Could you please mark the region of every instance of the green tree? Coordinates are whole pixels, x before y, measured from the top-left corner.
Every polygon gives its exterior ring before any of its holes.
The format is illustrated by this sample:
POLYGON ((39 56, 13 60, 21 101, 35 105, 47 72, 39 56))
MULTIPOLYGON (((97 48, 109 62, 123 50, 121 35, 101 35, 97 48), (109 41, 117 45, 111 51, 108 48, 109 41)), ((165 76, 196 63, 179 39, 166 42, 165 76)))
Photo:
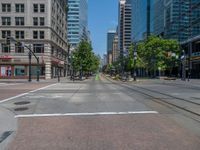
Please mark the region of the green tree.
POLYGON ((158 68, 164 71, 167 69, 171 69, 173 66, 174 62, 176 59, 177 58, 172 56, 179 56, 179 45, 177 41, 175 40, 171 40, 163 39, 159 37, 154 36, 150 36, 146 41, 138 43, 138 57, 141 63, 141 66, 145 67, 147 69, 152 72, 153 71, 158 70, 158 68))
POLYGON ((98 56, 95 55, 92 50, 93 50, 91 44, 86 41, 85 42, 84 40, 80 42, 78 46, 72 54, 72 65, 74 70, 76 71, 83 72, 87 73, 96 71, 99 67, 100 61, 98 57, 98 56))

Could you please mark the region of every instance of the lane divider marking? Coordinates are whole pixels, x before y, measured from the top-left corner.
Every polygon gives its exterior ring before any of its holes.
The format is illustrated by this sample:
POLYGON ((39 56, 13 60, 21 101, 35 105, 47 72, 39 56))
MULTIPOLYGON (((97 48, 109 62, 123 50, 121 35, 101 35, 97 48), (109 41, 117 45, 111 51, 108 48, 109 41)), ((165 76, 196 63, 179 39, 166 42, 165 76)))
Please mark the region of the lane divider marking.
POLYGON ((121 115, 136 114, 158 114, 158 112, 156 111, 135 111, 131 112, 132 111, 128 112, 103 112, 87 113, 74 113, 58 114, 38 114, 22 115, 16 115, 15 118, 24 118, 39 117, 55 117, 70 116, 94 116, 109 115, 121 115))

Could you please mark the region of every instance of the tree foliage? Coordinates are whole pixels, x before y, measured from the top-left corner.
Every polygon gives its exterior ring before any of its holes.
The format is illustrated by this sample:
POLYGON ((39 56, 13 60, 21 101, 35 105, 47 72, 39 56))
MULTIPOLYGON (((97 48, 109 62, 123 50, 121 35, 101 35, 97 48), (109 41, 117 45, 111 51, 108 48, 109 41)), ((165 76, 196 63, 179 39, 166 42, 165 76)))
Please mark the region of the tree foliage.
POLYGON ((116 70, 118 70, 122 69, 125 71, 132 71, 134 67, 134 50, 138 51, 137 52, 137 57, 135 67, 138 68, 142 68, 148 70, 148 71, 159 70, 163 71, 172 69, 177 62, 179 61, 178 58, 180 54, 179 45, 179 43, 175 40, 164 39, 156 36, 150 36, 149 38, 136 44, 132 44, 129 49, 128 51, 128 55, 118 59, 118 61, 114 62, 113 65, 116 70), (124 68, 121 67, 123 66, 124 68))
POLYGON ((178 61, 176 56, 179 56, 180 51, 179 50, 179 45, 177 41, 175 40, 173 40, 163 39, 159 37, 151 36, 146 41, 142 42, 139 43, 137 49, 138 53, 138 57, 141 61, 143 66, 144 67, 149 70, 155 70, 159 68, 159 69, 164 71, 165 70, 173 67, 174 62, 177 61, 178 61))
POLYGON ((90 72, 94 72, 98 70, 99 68, 100 61, 99 57, 94 54, 92 50, 93 50, 91 44, 86 41, 81 41, 79 45, 72 54, 72 63, 73 69, 77 71, 90 72))

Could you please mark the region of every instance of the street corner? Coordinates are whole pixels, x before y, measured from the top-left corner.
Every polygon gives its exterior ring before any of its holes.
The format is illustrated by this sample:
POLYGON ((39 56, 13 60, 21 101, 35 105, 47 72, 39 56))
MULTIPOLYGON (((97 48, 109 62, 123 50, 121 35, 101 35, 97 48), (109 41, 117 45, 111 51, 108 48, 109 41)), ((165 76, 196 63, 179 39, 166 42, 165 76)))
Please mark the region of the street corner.
POLYGON ((0 103, 1 103, 17 98, 32 92, 34 92, 47 88, 51 86, 53 86, 56 84, 48 83, 25 83, 21 84, 4 84, 4 86, 0 86, 0 103))
POLYGON ((188 132, 182 127, 177 124, 173 121, 166 117, 159 114, 131 114, 127 115, 98 115, 90 116, 86 115, 78 116, 52 116, 22 117, 18 117, 18 129, 15 138, 11 143, 8 148, 10 150, 34 150, 38 149, 49 150, 55 150, 53 149, 62 150, 70 149, 76 150, 91 149, 100 150, 104 149, 111 150, 134 150, 138 149, 143 150, 153 150, 157 149, 162 150, 174 149, 179 150, 199 150, 200 144, 200 138, 188 132))

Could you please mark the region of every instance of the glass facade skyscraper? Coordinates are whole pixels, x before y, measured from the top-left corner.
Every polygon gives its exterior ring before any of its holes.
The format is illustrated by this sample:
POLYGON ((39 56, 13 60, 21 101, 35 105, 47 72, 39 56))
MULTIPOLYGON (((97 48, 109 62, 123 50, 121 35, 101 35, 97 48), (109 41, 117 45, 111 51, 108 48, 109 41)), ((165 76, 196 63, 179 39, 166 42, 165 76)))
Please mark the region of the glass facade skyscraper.
POLYGON ((113 45, 114 38, 116 34, 116 31, 114 30, 109 30, 107 33, 107 49, 108 63, 111 64, 112 62, 112 57, 110 59, 110 56, 112 56, 113 45))
POLYGON ((189 37, 190 16, 190 0, 165 0, 165 13, 164 11, 165 19, 165 37, 167 38, 176 39, 181 42, 187 40, 189 37))
POLYGON ((164 0, 154 0, 153 9, 154 11, 153 12, 154 16, 153 14, 154 19, 153 24, 153 34, 161 36, 164 36, 164 0))
MULTIPOLYGON (((137 41, 139 41, 145 39, 147 34, 147 0, 130 0, 130 1, 132 8, 132 40, 137 41)), ((152 32, 153 26, 153 1, 155 0, 151 0, 150 3, 150 16, 151 14, 150 23, 150 32, 152 32)))
POLYGON ((88 35, 88 4, 87 0, 68 0, 68 26, 67 24, 68 32, 68 37, 67 37, 70 44, 75 47, 82 39, 86 39, 87 41, 88 35))
POLYGON ((107 34, 107 50, 108 54, 110 52, 112 52, 113 46, 113 42, 116 32, 115 30, 109 30, 107 34))

